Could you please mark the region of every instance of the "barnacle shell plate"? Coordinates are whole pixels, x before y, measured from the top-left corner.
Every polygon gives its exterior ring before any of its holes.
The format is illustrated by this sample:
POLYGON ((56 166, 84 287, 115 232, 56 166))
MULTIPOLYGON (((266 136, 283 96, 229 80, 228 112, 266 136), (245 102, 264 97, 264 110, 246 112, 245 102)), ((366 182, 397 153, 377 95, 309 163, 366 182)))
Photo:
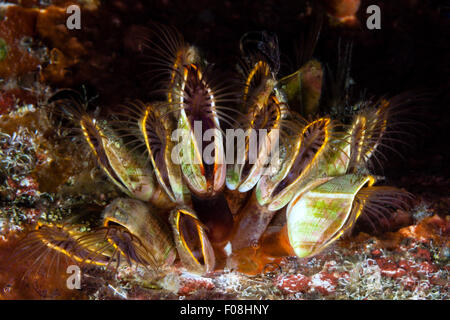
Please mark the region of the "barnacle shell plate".
POLYGON ((375 179, 370 175, 360 176, 351 174, 334 178, 304 193, 299 194, 294 197, 287 209, 287 225, 289 241, 296 255, 301 258, 316 254, 342 235, 352 224, 358 217, 362 208, 354 208, 354 203, 355 197, 359 190, 367 184, 372 185, 375 179))

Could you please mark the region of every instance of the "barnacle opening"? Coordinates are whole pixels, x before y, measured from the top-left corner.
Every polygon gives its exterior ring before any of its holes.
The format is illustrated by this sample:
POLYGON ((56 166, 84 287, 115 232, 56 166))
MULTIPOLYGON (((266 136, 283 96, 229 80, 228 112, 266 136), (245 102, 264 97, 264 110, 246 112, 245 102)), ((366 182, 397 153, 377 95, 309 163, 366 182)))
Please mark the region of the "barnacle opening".
POLYGON ((330 138, 330 118, 321 118, 308 124, 303 130, 301 134, 301 140, 299 149, 294 162, 285 178, 277 185, 273 192, 273 196, 279 194, 286 186, 290 185, 301 178, 310 168, 316 164, 316 160, 320 157, 324 149, 325 149, 330 138))
POLYGON ((212 271, 215 265, 215 259, 214 252, 206 233, 207 228, 198 219, 196 215, 187 210, 181 208, 174 211, 171 216, 172 225, 176 244, 180 258, 184 265, 192 271, 202 273, 212 271))
POLYGON ((161 113, 157 111, 157 106, 155 106, 150 104, 145 107, 142 117, 139 121, 140 126, 140 130, 144 138, 150 160, 151 160, 156 177, 158 181, 173 202, 181 201, 183 197, 183 189, 179 169, 177 166, 173 166, 169 157, 171 152, 170 131, 171 127, 170 123, 170 119, 165 118, 161 113))
POLYGON ((317 120, 307 123, 292 140, 286 140, 284 143, 284 149, 289 150, 285 155, 279 170, 272 174, 261 177, 256 190, 257 200, 262 205, 268 205, 269 209, 274 211, 283 208, 301 188, 303 188, 315 178, 319 178, 325 169, 323 167, 322 162, 327 159, 327 151, 333 150, 330 146, 334 141, 333 126, 330 118, 319 118, 317 120))
POLYGON ((248 65, 243 64, 242 68, 245 70, 246 76, 243 92, 242 94, 243 110, 247 110, 260 101, 261 101, 260 105, 265 105, 269 98, 268 96, 272 90, 274 86, 272 74, 269 64, 265 60, 260 60, 255 62, 253 66, 250 69, 248 65))
POLYGON ((185 248, 192 258, 197 264, 204 265, 205 263, 204 258, 204 254, 205 250, 202 241, 201 237, 202 237, 200 228, 202 227, 197 219, 187 212, 180 210, 176 221, 177 225, 177 229, 179 230, 181 240, 185 248))
POLYGON ((121 190, 128 192, 127 187, 123 182, 121 178, 117 175, 115 171, 112 167, 109 160, 104 148, 102 139, 105 136, 100 128, 97 124, 95 119, 91 118, 87 115, 85 115, 81 118, 79 123, 86 142, 87 142, 91 149, 99 164, 107 175, 119 186, 121 190))
POLYGON ((178 95, 175 100, 174 109, 178 115, 178 128, 183 130, 184 139, 184 143, 182 155, 182 171, 190 190, 199 196, 203 196, 213 195, 222 190, 225 180, 225 169, 223 147, 223 134, 220 127, 215 91, 210 85, 206 78, 197 65, 193 64, 184 67, 182 80, 179 85, 178 95), (204 145, 202 139, 209 139, 212 143, 204 145))
MULTIPOLYGON (((267 105, 263 108, 250 108, 248 116, 248 130, 254 130, 254 132, 258 133, 262 130, 266 130, 269 132, 275 129, 279 129, 281 124, 281 119, 286 115, 286 107, 280 103, 276 97, 272 95, 267 105)), ((270 150, 261 150, 261 153, 258 152, 257 159, 251 159, 252 156, 255 157, 255 155, 249 154, 250 142, 250 137, 246 134, 245 141, 245 162, 241 170, 241 177, 245 180, 251 172, 251 170, 256 161, 260 161, 264 158, 269 156, 270 150)), ((259 140, 263 137, 256 133, 254 144, 261 148, 262 144, 269 143, 269 142, 259 140)))
POLYGON ((379 146, 386 131, 388 119, 387 114, 387 108, 390 104, 385 100, 378 109, 368 109, 355 117, 349 132, 348 137, 350 144, 350 150, 348 170, 349 173, 354 173, 360 167, 365 165, 366 163, 372 156, 379 146))
POLYGON ((185 112, 191 126, 194 127, 195 121, 200 121, 204 127, 203 130, 205 131, 210 128, 214 128, 217 124, 214 119, 215 113, 215 98, 212 90, 203 77, 203 74, 196 65, 192 64, 184 68, 183 81, 181 87, 182 92, 180 95, 180 102, 181 106, 185 112))

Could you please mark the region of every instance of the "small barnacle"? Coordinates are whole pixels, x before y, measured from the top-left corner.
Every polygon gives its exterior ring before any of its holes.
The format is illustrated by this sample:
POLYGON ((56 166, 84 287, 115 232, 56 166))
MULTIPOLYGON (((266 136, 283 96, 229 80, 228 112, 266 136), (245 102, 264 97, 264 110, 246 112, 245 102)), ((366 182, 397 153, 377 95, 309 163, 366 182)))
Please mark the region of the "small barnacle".
POLYGON ((215 257, 213 249, 206 233, 206 228, 198 219, 195 213, 190 209, 186 207, 181 207, 174 210, 170 215, 170 220, 174 236, 175 242, 180 259, 185 267, 191 272, 202 273, 213 271, 215 266, 215 257))
POLYGON ((290 244, 298 257, 305 257, 317 254, 327 246, 344 234, 345 231, 352 226, 361 213, 364 207, 364 203, 355 199, 359 191, 367 184, 371 186, 375 181, 374 177, 368 176, 345 175, 335 178, 331 178, 326 182, 306 191, 299 192, 293 199, 289 205, 286 212, 287 220, 287 228, 290 244))
POLYGON ((315 255, 355 226, 356 219, 361 218, 369 222, 372 228, 376 230, 379 225, 389 225, 389 217, 398 209, 407 209, 411 194, 393 187, 373 186, 375 180, 373 176, 348 174, 339 177, 331 178, 326 182, 307 191, 297 194, 287 208, 287 229, 291 245, 297 256, 304 257, 315 255))
POLYGON ((276 81, 274 78, 268 62, 263 59, 258 59, 254 56, 250 65, 246 64, 241 65, 245 77, 244 82, 242 96, 242 109, 245 111, 251 108, 255 108, 260 110, 264 108, 268 101, 271 93, 275 87, 276 81))
POLYGON ((346 131, 346 135, 343 139, 347 141, 347 145, 344 149, 348 150, 349 160, 347 172, 353 173, 361 169, 367 170, 377 164, 382 168, 382 161, 387 159, 385 154, 387 150, 401 156, 399 145, 404 146, 410 146, 405 137, 411 137, 411 127, 420 128, 421 124, 415 121, 411 118, 413 110, 418 108, 417 104, 427 100, 428 98, 426 93, 420 94, 411 99, 411 93, 404 93, 392 97, 388 99, 382 98, 373 101, 369 100, 360 103, 359 110, 353 117, 351 123, 346 131))
MULTIPOLYGON (((152 266, 157 268, 171 265, 176 256, 175 248, 168 229, 162 218, 158 216, 154 208, 150 209, 147 205, 138 200, 125 198, 118 198, 105 208, 103 215, 103 224, 105 228, 100 230, 92 236, 86 236, 85 240, 91 244, 95 245, 95 239, 101 238, 106 239, 113 248, 121 251, 115 253, 125 256, 127 260, 142 264, 146 262, 152 266)), ((92 250, 98 252, 98 248, 92 250)))
POLYGON ((139 128, 144 139, 151 162, 153 166, 156 178, 162 187, 173 202, 182 203, 188 203, 190 196, 188 191, 182 179, 182 174, 180 166, 174 164, 171 159, 171 154, 174 144, 170 136, 175 126, 171 120, 167 115, 167 107, 162 103, 155 103, 144 106, 139 121, 139 128))
POLYGON ((388 119, 388 114, 387 109, 389 105, 389 101, 382 101, 379 108, 365 108, 358 113, 354 118, 348 133, 349 138, 350 150, 348 172, 355 172, 359 167, 364 166, 366 162, 370 159, 377 150, 386 131, 388 119))
MULTIPOLYGON (((114 112, 114 119, 109 122, 114 129, 118 132, 118 137, 128 138, 123 147, 128 147, 130 153, 135 151, 144 149, 147 152, 156 180, 164 193, 173 203, 189 203, 190 199, 189 191, 183 182, 180 166, 173 163, 171 159, 174 142, 171 138, 172 131, 176 128, 176 124, 170 111, 170 105, 164 102, 155 102, 146 104, 137 100, 120 106, 124 112, 114 112)), ((142 166, 146 162, 142 159, 142 166)))
POLYGON ((259 203, 263 205, 268 205, 269 210, 278 210, 285 206, 292 198, 295 193, 313 178, 319 177, 321 172, 320 161, 326 154, 333 139, 333 124, 330 118, 320 118, 305 125, 298 135, 289 155, 286 160, 282 169, 272 175, 263 176, 258 183, 257 188, 257 198, 259 203))
POLYGON ((278 145, 279 138, 288 138, 289 132, 296 129, 290 113, 283 98, 275 91, 263 105, 262 107, 254 103, 248 109, 245 116, 241 121, 241 125, 244 129, 245 141, 238 141, 237 155, 234 164, 228 167, 227 178, 227 187, 232 190, 237 190, 241 192, 246 192, 252 189, 266 172, 269 161, 274 165, 276 161, 270 157, 276 154, 278 145), (256 147, 256 140, 260 144, 258 150, 256 147), (261 136, 261 132, 266 132, 266 136, 261 136), (258 141, 256 135, 260 135, 258 141))
MULTIPOLYGON (((246 193, 254 187, 263 173, 271 154, 275 150, 279 136, 285 136, 286 129, 289 125, 289 119, 290 115, 284 95, 276 86, 277 82, 275 76, 278 70, 274 68, 273 61, 279 59, 278 45, 276 40, 273 44, 257 40, 256 45, 256 51, 245 57, 240 66, 240 72, 242 77, 240 85, 241 89, 238 107, 240 111, 238 121, 232 124, 232 128, 237 129, 236 133, 244 129, 245 141, 237 141, 237 153, 232 164, 228 166, 226 184, 228 189, 246 193), (265 129, 267 133, 265 137, 259 137, 260 148, 256 150, 255 144, 258 139, 256 135, 261 134, 265 129)), ((251 32, 241 37, 241 50, 244 54, 248 50, 247 46, 255 41, 248 38, 251 32)), ((261 38, 266 38, 267 34, 263 32, 261 38)), ((252 35, 260 35, 258 32, 252 35)))
POLYGON ((293 114, 289 111, 282 95, 275 89, 267 105, 261 111, 255 106, 249 109, 254 111, 247 114, 247 121, 243 123, 247 131, 245 141, 241 146, 246 150, 238 150, 236 165, 229 165, 227 176, 227 187, 232 190, 236 189, 240 192, 251 191, 256 184, 255 189, 248 198, 247 204, 240 209, 236 219, 232 239, 233 249, 243 248, 258 240, 272 218, 276 211, 261 201, 259 183, 268 177, 278 174, 290 155, 293 137, 300 128, 293 114), (259 137, 260 147, 256 150, 252 136, 258 130, 266 130, 267 134, 264 138, 259 137))
POLYGON ((153 177, 151 171, 140 165, 139 161, 133 158, 131 154, 122 146, 122 142, 109 129, 106 124, 85 116, 80 121, 80 126, 86 141, 87 141, 99 164, 112 181, 123 191, 127 194, 143 200, 148 200, 152 197, 154 192, 153 187, 153 177))
POLYGON ((172 110, 178 115, 177 127, 181 132, 183 140, 180 160, 182 172, 188 187, 195 194, 200 197, 214 196, 221 192, 225 184, 226 171, 225 158, 223 150, 223 134, 221 130, 220 122, 225 116, 221 108, 227 108, 222 105, 229 93, 220 93, 220 89, 212 85, 209 75, 210 69, 203 72, 199 65, 192 64, 183 68, 183 76, 176 88, 172 110), (203 147, 202 139, 212 142, 203 147))
MULTIPOLYGON (((176 170, 175 165, 180 165, 184 181, 191 192, 200 197, 215 195, 223 189, 225 178, 225 170, 223 150, 223 139, 219 119, 226 122, 232 118, 221 109, 228 109, 222 105, 232 95, 228 91, 214 84, 211 78, 211 69, 201 58, 197 49, 186 43, 178 32, 168 27, 155 26, 158 31, 154 40, 150 40, 154 57, 154 64, 168 73, 168 78, 163 84, 167 99, 166 105, 162 104, 157 108, 166 111, 160 113, 160 119, 154 119, 161 121, 170 126, 170 121, 174 122, 176 131, 182 134, 175 137, 184 139, 181 144, 182 150, 173 148, 174 156, 178 160, 173 160, 174 164, 166 157, 165 162, 166 167, 176 170), (207 146, 202 146, 202 137, 213 142, 207 146), (204 153, 209 155, 203 157, 204 153)), ((141 130, 146 134, 146 144, 150 154, 154 156, 155 146, 148 135, 150 123, 140 123, 141 130)), ((167 188, 167 182, 162 174, 158 179, 171 195, 172 191, 167 188)), ((147 111, 141 121, 151 120, 151 113, 147 111)), ((175 186, 179 192, 183 192, 181 186, 175 186)))

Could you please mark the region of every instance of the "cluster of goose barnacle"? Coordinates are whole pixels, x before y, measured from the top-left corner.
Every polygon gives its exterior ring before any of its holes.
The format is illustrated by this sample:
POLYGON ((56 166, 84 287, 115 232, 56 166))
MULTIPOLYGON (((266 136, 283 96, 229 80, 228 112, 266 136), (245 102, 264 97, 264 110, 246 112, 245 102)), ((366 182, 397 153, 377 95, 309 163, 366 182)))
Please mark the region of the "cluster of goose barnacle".
POLYGON ((368 161, 377 160, 396 111, 396 101, 382 99, 365 105, 344 124, 329 116, 315 117, 293 111, 292 105, 303 100, 303 110, 316 110, 320 99, 308 96, 306 78, 302 76, 302 70, 278 80, 278 48, 276 42, 258 40, 252 53, 244 56, 239 70, 242 77, 237 100, 234 89, 214 85, 212 68, 202 58, 197 48, 184 42, 181 36, 169 28, 161 28, 155 41, 150 42, 155 63, 165 76, 159 100, 149 103, 136 103, 125 108, 126 119, 104 120, 91 115, 85 110, 87 105, 73 99, 54 99, 53 106, 70 120, 111 181, 127 196, 115 200, 103 211, 103 226, 88 232, 79 232, 74 226, 40 223, 20 244, 18 252, 31 252, 36 259, 50 255, 59 255, 76 262, 106 266, 127 263, 159 268, 172 265, 178 257, 184 267, 193 272, 204 273, 223 266, 240 257, 239 252, 250 247, 276 255, 293 255, 304 257, 315 255, 350 229, 360 216, 366 216, 371 224, 388 218, 390 213, 406 205, 409 194, 393 187, 375 186, 377 178, 369 172, 368 161), (223 133, 224 128, 240 129, 246 134, 232 163, 223 163, 218 157, 226 143, 223 133), (202 125, 202 133, 209 129, 217 130, 210 140, 214 150, 211 161, 205 161, 203 156, 205 149, 193 133, 196 121, 202 125), (178 164, 172 157, 175 144, 171 133, 182 128, 184 143, 178 164), (252 131, 265 131, 258 142, 264 145, 251 155, 252 131), (281 226, 267 230, 275 215, 283 215, 281 226), (146 150, 147 157, 139 156, 131 145, 136 142, 146 150), (129 129, 125 135, 113 129, 111 123, 129 129), (277 153, 277 161, 269 161, 277 153))

